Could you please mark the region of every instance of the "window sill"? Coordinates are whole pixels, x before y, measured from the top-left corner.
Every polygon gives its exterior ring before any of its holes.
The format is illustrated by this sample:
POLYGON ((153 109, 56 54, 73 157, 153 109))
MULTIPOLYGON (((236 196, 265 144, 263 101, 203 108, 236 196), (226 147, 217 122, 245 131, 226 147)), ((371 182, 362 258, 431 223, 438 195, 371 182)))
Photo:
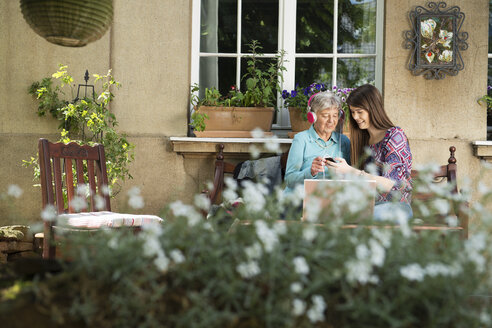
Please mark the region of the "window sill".
MULTIPOLYGON (((262 154, 272 154, 275 152, 267 150, 264 146, 266 142, 270 142, 271 138, 208 138, 186 137, 170 137, 173 151, 186 157, 208 157, 212 155, 215 156, 218 151, 218 145, 224 145, 223 153, 226 154, 243 155, 240 157, 247 157, 250 153, 250 146, 255 146, 259 149, 261 149, 262 154)), ((279 138, 275 139, 280 145, 280 147, 283 152, 288 150, 292 142, 292 139, 286 138, 279 138)))
POLYGON ((492 163, 492 141, 473 141, 472 144, 474 151, 474 155, 480 158, 480 159, 485 160, 492 163))

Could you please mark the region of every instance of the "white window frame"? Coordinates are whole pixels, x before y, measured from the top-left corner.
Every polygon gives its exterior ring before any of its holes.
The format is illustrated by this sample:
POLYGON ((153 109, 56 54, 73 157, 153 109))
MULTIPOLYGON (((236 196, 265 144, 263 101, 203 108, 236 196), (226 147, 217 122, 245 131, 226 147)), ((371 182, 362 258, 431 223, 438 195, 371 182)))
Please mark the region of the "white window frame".
MULTIPOLYGON (((283 89, 292 90, 295 85, 295 58, 332 58, 332 82, 335 86, 336 82, 337 65, 338 59, 353 58, 375 58, 375 85, 380 89, 382 88, 383 72, 383 54, 384 0, 376 0, 377 9, 376 12, 376 38, 375 53, 371 54, 357 54, 337 53, 338 29, 338 0, 334 0, 333 53, 318 54, 302 53, 295 53, 296 41, 296 16, 297 0, 279 0, 278 50, 284 49, 287 52, 285 57, 286 61, 285 66, 287 70, 284 75, 283 89)), ((241 58, 249 53, 241 53, 241 38, 242 0, 238 0, 237 38, 236 53, 204 53, 200 52, 200 14, 201 0, 192 0, 192 33, 191 56, 191 84, 199 83, 199 63, 201 57, 213 57, 218 56, 223 57, 236 58, 236 85, 240 85, 241 58)), ((272 126, 272 129, 288 129, 290 126, 288 115, 288 111, 282 109, 277 112, 277 123, 272 126)), ((264 53, 265 57, 274 57, 275 54, 264 53)))

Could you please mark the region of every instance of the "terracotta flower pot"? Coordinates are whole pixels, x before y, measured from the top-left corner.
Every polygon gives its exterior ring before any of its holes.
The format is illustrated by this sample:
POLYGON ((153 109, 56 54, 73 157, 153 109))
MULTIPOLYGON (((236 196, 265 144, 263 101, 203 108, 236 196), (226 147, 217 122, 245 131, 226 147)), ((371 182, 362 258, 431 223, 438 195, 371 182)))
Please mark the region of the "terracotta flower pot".
POLYGON ((289 114, 291 125, 292 132, 298 132, 306 130, 310 128, 311 124, 307 121, 303 119, 301 109, 296 107, 289 107, 288 110, 289 110, 289 114))
POLYGON ((269 134, 273 120, 274 111, 274 107, 216 107, 202 106, 198 109, 198 113, 207 114, 209 118, 205 120, 205 131, 194 131, 196 137, 251 137, 251 131, 258 127, 269 134))

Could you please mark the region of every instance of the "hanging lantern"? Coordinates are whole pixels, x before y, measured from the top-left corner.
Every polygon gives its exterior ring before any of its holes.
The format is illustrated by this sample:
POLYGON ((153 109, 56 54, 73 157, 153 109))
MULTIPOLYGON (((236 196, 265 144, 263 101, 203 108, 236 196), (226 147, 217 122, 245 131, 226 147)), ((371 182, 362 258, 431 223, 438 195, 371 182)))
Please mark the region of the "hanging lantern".
POLYGON ((63 46, 74 47, 81 47, 102 37, 108 29, 111 24, 113 16, 113 9, 112 0, 20 0, 21 11, 26 21, 36 33, 52 43, 63 46))

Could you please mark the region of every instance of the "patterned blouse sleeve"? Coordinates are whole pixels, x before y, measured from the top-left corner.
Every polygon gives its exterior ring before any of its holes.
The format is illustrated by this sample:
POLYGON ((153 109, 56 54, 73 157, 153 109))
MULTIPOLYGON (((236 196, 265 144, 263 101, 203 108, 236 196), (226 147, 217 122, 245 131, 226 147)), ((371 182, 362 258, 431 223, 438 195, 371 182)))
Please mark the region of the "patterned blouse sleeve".
POLYGON ((395 183, 391 191, 411 191, 412 187, 411 175, 412 157, 407 137, 401 128, 395 127, 391 132, 388 140, 385 146, 384 153, 384 158, 385 168, 383 171, 383 176, 392 180, 396 182, 395 183))

